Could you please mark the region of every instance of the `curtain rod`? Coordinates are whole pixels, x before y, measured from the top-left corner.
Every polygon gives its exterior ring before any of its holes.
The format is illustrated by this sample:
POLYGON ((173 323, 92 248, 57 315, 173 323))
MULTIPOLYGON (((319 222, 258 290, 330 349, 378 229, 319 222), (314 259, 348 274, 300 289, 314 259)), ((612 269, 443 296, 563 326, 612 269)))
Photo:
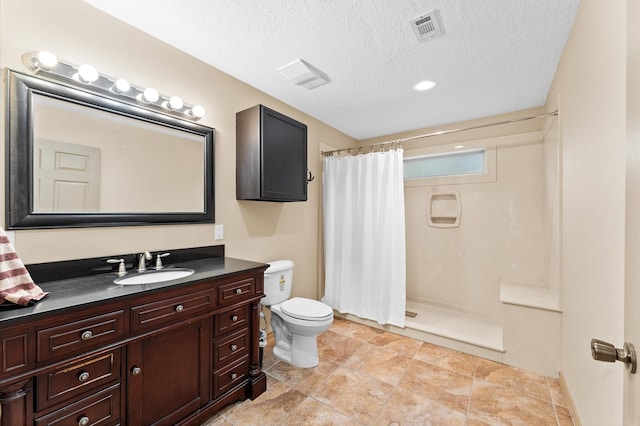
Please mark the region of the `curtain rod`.
POLYGON ((439 131, 426 134, 377 143, 372 144, 360 147, 345 148, 327 151, 322 151, 321 155, 326 156, 330 156, 336 153, 345 152, 343 151, 349 152, 353 150, 371 149, 378 146, 400 144, 404 142, 431 137, 450 134, 469 130, 473 130, 488 127, 499 125, 515 123, 532 119, 545 118, 558 115, 558 110, 556 109, 555 111, 532 116, 525 117, 502 121, 490 123, 463 128, 439 131))

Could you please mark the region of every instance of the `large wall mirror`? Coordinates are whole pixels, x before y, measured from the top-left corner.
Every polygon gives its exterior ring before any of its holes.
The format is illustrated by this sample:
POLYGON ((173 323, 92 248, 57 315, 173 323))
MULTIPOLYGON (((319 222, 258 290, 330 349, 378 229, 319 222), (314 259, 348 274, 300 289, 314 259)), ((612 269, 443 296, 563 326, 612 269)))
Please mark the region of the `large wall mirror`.
POLYGON ((6 228, 11 229, 141 225, 176 223, 214 223, 214 129, 68 86, 7 70, 6 75, 8 100, 6 118, 6 228))

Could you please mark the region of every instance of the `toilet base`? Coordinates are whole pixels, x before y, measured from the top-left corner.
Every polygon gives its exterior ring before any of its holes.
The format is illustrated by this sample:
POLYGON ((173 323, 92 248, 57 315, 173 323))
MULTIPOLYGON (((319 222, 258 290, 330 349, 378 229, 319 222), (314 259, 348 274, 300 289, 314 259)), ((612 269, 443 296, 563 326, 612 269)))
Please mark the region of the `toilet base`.
POLYGON ((278 332, 274 327, 275 339, 276 343, 273 350, 273 353, 275 357, 296 367, 303 368, 311 368, 317 366, 319 361, 316 336, 293 335, 290 342, 286 339, 279 339, 278 332))

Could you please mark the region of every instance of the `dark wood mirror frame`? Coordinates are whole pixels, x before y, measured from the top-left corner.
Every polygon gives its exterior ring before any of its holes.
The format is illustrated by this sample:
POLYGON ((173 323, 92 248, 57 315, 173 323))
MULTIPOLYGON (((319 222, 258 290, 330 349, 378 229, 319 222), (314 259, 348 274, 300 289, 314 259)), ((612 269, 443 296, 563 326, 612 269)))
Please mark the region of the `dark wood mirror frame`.
POLYGON ((15 230, 21 229, 85 227, 204 223, 214 223, 215 198, 214 193, 214 129, 192 122, 156 112, 73 87, 23 74, 7 69, 5 73, 5 96, 6 100, 5 127, 5 217, 6 229, 15 230), (37 94, 119 115, 185 132, 202 137, 204 144, 204 210, 200 212, 106 213, 99 212, 75 213, 44 213, 33 211, 33 102, 32 95, 37 94))

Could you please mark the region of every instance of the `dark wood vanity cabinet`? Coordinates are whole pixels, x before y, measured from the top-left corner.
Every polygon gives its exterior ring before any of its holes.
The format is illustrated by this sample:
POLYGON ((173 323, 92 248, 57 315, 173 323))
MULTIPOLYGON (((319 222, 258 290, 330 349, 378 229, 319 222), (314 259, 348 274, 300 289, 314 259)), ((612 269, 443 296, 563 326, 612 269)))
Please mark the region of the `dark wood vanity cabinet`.
POLYGON ((223 407, 237 400, 256 397, 266 390, 266 377, 259 367, 259 301, 263 294, 263 268, 149 293, 144 293, 94 306, 79 307, 61 315, 42 316, 0 329, 1 359, 0 383, 1 425, 174 425, 197 425, 223 407))
POLYGON ((236 114, 236 199, 241 200, 274 201, 307 201, 307 126, 260 104, 236 114))

